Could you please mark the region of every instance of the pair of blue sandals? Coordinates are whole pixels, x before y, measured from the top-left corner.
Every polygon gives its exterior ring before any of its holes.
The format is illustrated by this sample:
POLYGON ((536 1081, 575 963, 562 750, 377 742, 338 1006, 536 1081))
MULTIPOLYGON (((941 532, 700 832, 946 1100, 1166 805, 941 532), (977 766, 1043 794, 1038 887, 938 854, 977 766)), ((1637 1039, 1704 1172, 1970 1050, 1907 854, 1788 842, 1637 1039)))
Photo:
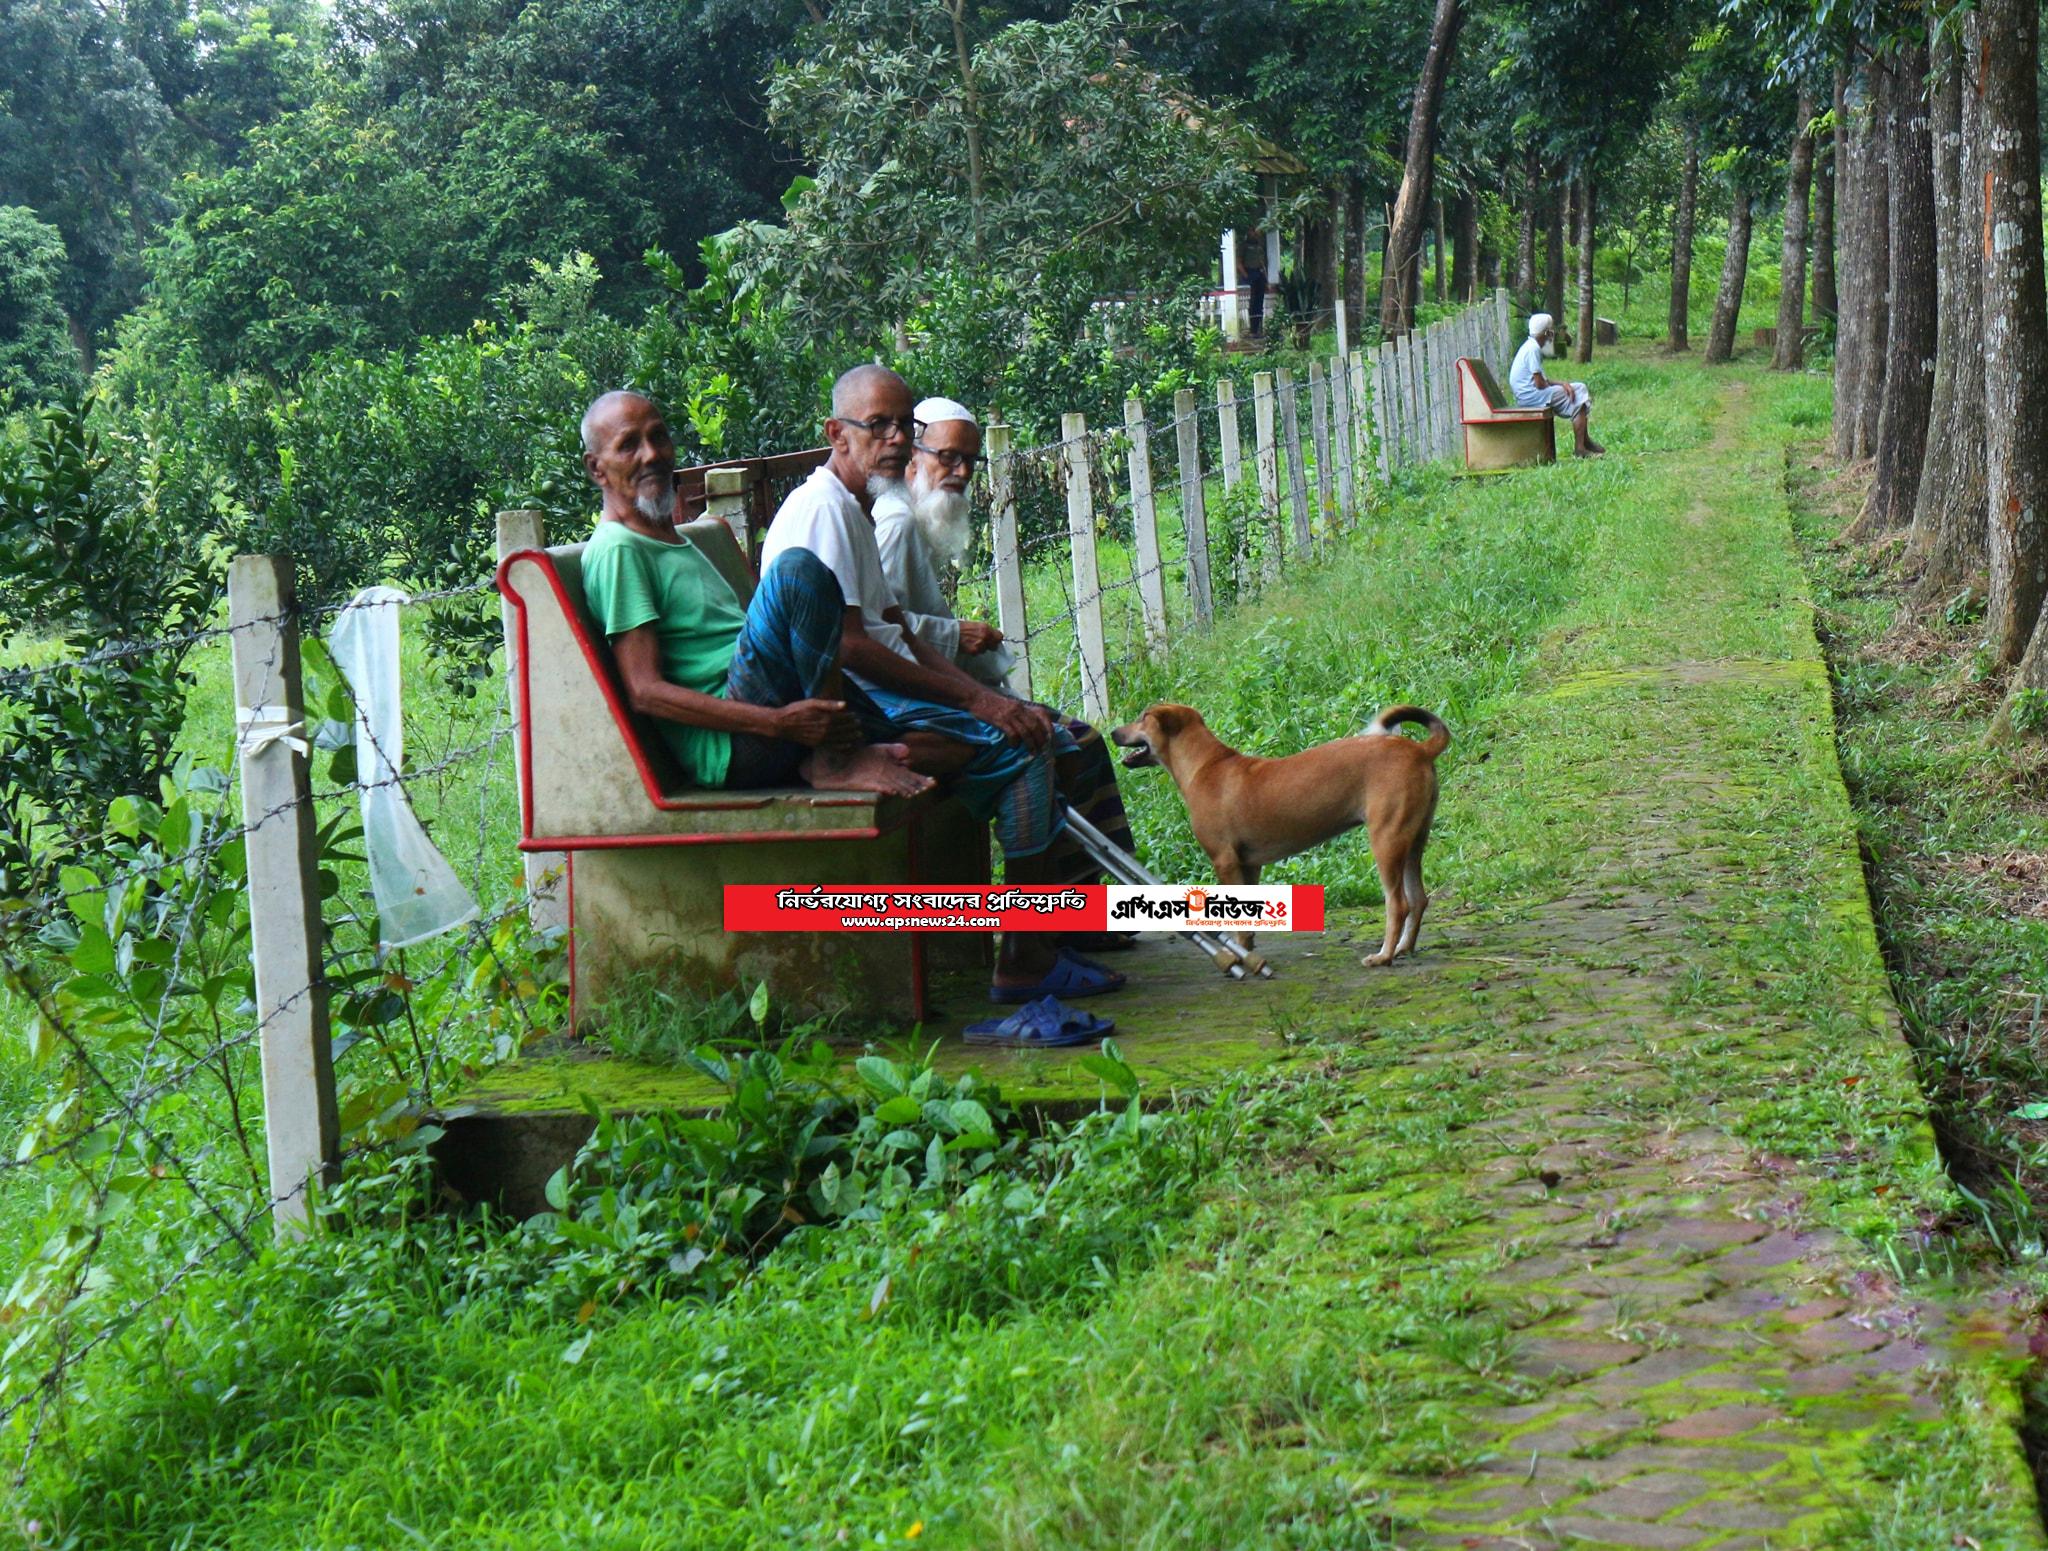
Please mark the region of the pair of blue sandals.
POLYGON ((965 1043, 1018 1048, 1061 1048, 1097 1041, 1115 1031, 1115 1021, 1069 1008, 1059 998, 1077 998, 1114 992, 1126 983, 1125 976, 1063 947, 1050 971, 1031 987, 993 987, 990 994, 993 1002, 1025 1004, 1011 1016, 968 1025, 963 1032, 965 1043))

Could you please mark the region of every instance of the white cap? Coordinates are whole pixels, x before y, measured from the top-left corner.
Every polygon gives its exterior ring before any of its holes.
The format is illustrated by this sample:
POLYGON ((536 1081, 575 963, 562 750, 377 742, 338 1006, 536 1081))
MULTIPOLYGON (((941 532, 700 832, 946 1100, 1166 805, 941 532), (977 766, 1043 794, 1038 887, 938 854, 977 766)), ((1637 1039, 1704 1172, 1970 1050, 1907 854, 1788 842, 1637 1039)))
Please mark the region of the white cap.
POLYGON ((1537 338, 1552 327, 1554 320, 1549 313, 1537 312, 1530 317, 1528 325, 1528 333, 1530 338, 1537 338))
POLYGON ((979 425, 972 411, 953 399, 941 397, 930 397, 918 403, 913 410, 913 419, 923 426, 953 421, 963 421, 971 425, 979 425))

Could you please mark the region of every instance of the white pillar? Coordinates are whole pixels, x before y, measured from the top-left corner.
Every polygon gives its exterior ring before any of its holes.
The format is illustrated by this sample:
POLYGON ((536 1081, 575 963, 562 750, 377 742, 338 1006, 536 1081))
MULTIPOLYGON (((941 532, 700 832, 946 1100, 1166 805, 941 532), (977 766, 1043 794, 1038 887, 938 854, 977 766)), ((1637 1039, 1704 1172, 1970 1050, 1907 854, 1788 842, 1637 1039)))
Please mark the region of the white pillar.
POLYGON ((1238 298, 1238 281, 1237 232, 1232 229, 1224 232, 1221 239, 1222 293, 1219 297, 1219 310, 1225 340, 1235 340, 1241 337, 1243 327, 1238 298))

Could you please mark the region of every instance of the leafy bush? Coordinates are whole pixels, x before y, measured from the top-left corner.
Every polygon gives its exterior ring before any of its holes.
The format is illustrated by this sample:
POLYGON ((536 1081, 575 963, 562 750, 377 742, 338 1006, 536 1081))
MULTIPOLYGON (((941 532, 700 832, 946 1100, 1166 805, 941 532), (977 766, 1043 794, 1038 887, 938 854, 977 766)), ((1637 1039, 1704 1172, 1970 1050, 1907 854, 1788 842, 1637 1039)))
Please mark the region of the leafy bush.
POLYGON ((82 386, 82 375, 59 296, 67 257, 61 233, 24 206, 0 206, 0 401, 10 392, 31 403, 62 398, 76 393, 82 386))
POLYGON ((611 1302, 634 1293, 715 1295, 730 1289, 763 1254, 806 1225, 882 1222, 921 1207, 952 1208, 958 1197, 980 1202, 991 1194, 975 1187, 1001 1180, 992 1210, 1030 1217, 1045 1205, 1023 1175, 1056 1181, 1078 1147, 1091 1156, 1136 1142, 1146 1131, 1135 1076, 1110 1045, 1084 1060, 1128 1097, 1128 1106, 1110 1119, 1050 1138, 1034 1138, 994 1090, 970 1075, 947 1079, 928 1067, 869 1054, 854 1063, 862 1092, 846 1093, 839 1058, 824 1042, 795 1039, 728 1052, 700 1046, 689 1063, 731 1094, 717 1117, 600 1115, 597 1130, 575 1160, 547 1184, 552 1213, 533 1220, 528 1229, 549 1247, 552 1284, 576 1301, 611 1302))
POLYGON ((0 588, 0 622, 15 632, 46 638, 56 656, 86 659, 81 666, 18 670, 0 683, 0 861, 14 889, 33 888, 66 856, 96 843, 109 799, 155 796, 183 722, 190 634, 209 622, 223 586, 226 550, 211 534, 235 516, 234 504, 211 479, 190 477, 183 455, 145 444, 128 446, 117 463, 75 403, 42 409, 22 442, 0 442, 0 550, 10 557, 0 588), (131 643, 161 642, 130 655, 115 655, 131 643))

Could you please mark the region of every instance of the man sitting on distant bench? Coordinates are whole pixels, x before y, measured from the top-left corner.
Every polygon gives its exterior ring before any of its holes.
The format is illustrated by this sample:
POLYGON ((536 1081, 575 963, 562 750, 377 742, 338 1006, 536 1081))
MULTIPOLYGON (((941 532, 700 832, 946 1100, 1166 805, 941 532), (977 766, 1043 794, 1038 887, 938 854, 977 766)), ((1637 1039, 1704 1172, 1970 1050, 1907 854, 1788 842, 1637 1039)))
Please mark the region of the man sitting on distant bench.
POLYGON ((844 599, 833 573, 810 553, 790 553, 768 568, 746 609, 716 566, 675 528, 675 447, 662 414, 651 400, 634 392, 601 395, 585 413, 581 429, 586 472, 603 493, 602 518, 583 552, 582 575, 587 605, 611 643, 628 704, 656 726, 690 783, 705 788, 761 788, 802 782, 810 787, 909 796, 930 789, 933 780, 908 768, 909 749, 897 742, 867 742, 844 699, 839 660, 844 599))
POLYGON ((1575 440, 1575 456, 1598 457, 1604 454, 1604 447, 1592 440, 1589 433, 1590 396, 1585 384, 1551 382, 1543 373, 1544 350, 1554 336, 1554 320, 1549 314, 1538 312, 1529 319, 1527 339, 1516 354, 1510 370, 1509 385, 1517 405, 1528 408, 1547 407, 1572 423, 1575 440))

